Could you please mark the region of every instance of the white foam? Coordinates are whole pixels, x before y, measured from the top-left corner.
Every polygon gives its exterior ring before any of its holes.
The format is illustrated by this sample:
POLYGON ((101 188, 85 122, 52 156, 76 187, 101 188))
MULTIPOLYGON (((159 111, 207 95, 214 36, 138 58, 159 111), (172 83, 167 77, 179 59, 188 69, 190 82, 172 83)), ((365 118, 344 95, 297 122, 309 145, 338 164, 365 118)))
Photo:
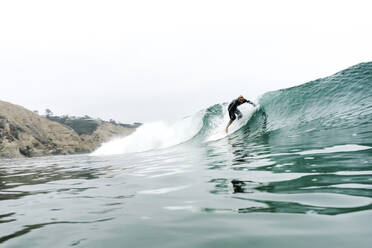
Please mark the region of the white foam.
POLYGON ((310 150, 301 152, 297 152, 297 154, 303 155, 314 154, 331 153, 340 152, 345 152, 358 151, 362 150, 371 149, 372 147, 359 145, 351 144, 345 144, 347 145, 342 145, 330 147, 327 147, 323 149, 314 150, 310 150))
POLYGON ((162 188, 150 190, 146 190, 140 191, 137 193, 142 194, 164 194, 172 192, 181 190, 189 187, 189 185, 185 185, 181 186, 174 187, 162 188))
POLYGON ((132 134, 126 137, 121 137, 105 143, 90 155, 96 156, 99 155, 110 155, 145 151, 170 147, 181 143, 190 139, 195 136, 202 126, 202 118, 204 114, 204 111, 200 111, 194 115, 175 122, 169 122, 161 121, 145 124, 141 126, 132 134))

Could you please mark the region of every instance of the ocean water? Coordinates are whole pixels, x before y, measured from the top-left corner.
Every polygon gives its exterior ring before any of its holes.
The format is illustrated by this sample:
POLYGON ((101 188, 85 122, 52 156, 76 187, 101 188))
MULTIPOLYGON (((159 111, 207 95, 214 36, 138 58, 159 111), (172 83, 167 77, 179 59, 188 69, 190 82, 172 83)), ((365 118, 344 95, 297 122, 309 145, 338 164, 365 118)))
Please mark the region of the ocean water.
POLYGON ((117 138, 105 144, 92 154, 82 155, 45 157, 28 159, 0 159, 0 247, 222 247, 371 247, 372 241, 372 63, 362 63, 331 76, 291 88, 266 93, 259 99, 257 108, 246 105, 241 106, 244 117, 232 125, 229 136, 224 134, 224 127, 227 122, 226 104, 217 104, 178 121, 149 123, 142 126, 133 135, 123 138, 117 138))

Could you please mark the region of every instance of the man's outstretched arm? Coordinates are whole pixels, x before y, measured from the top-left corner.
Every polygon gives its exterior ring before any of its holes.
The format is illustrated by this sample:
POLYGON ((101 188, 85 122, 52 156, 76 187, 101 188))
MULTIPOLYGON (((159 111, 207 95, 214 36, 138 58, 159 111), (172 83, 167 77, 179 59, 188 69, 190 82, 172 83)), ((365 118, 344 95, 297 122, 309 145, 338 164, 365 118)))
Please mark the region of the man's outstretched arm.
POLYGON ((252 102, 248 100, 245 99, 245 102, 250 104, 254 106, 255 108, 256 105, 252 102))

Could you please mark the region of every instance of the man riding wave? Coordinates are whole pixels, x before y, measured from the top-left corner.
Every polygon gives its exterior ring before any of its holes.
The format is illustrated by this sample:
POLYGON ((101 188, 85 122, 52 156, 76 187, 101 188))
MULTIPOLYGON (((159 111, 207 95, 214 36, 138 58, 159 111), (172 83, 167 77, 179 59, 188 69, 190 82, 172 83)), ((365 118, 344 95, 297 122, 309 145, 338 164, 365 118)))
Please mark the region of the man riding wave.
POLYGON ((236 114, 238 118, 239 120, 242 116, 242 113, 239 111, 237 107, 242 104, 244 103, 248 103, 254 106, 255 107, 256 105, 252 102, 248 100, 246 100, 243 96, 239 96, 238 98, 234 100, 229 104, 228 108, 230 119, 228 124, 225 130, 227 134, 228 132, 228 128, 236 118, 236 114))

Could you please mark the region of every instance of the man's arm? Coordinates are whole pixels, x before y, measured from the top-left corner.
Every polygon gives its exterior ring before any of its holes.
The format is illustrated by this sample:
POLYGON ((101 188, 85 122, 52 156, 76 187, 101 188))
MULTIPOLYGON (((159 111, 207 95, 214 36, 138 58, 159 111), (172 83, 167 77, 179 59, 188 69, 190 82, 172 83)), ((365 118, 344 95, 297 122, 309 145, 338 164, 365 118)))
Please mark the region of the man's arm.
POLYGON ((252 102, 248 100, 245 99, 245 102, 250 104, 254 106, 255 108, 256 105, 252 102))

